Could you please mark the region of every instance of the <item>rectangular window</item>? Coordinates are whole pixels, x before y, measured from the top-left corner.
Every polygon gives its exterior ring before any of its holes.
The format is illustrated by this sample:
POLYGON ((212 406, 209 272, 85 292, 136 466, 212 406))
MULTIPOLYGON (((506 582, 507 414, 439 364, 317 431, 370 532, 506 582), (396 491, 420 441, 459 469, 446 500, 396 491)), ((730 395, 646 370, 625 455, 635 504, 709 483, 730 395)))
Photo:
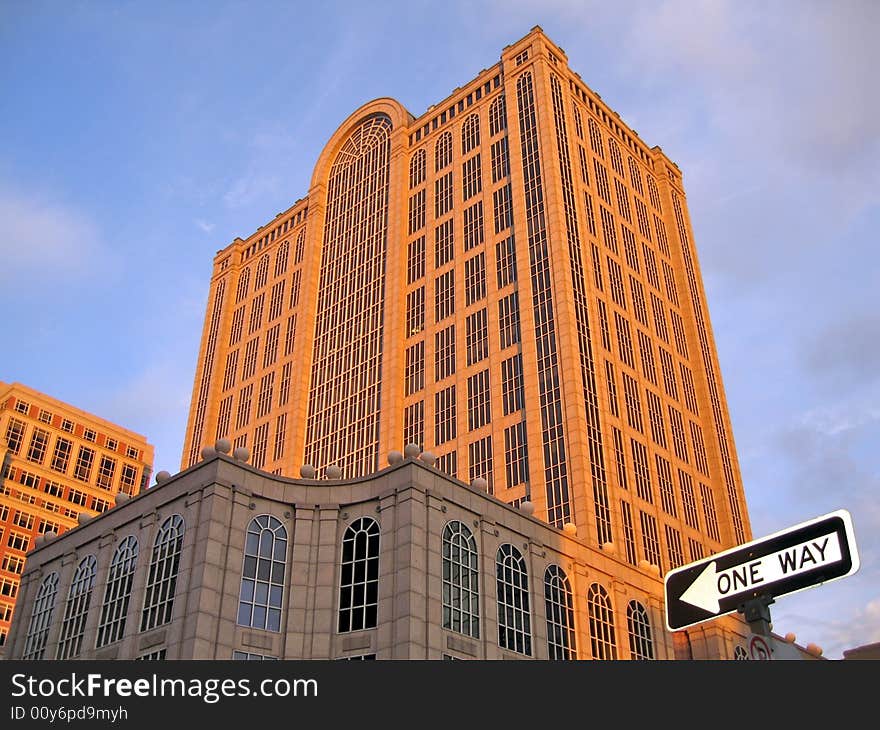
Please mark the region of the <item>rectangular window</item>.
POLYGON ((610 411, 613 416, 619 417, 619 408, 616 383, 615 371, 612 362, 605 360, 606 379, 610 411))
POLYGON ((662 404, 659 397, 651 391, 646 389, 646 393, 648 405, 649 422, 650 422, 652 438, 655 443, 664 448, 667 446, 665 431, 665 425, 662 413, 662 404))
POLYGON ((452 210, 453 202, 453 177, 452 170, 439 178, 435 180, 435 218, 439 219, 452 210))
POLYGON ((465 273, 465 290, 466 306, 470 306, 475 302, 480 300, 486 297, 485 253, 482 252, 477 255, 465 261, 464 271, 465 273))
POLYGON ((643 284, 631 275, 629 277, 631 294, 633 302, 634 312, 639 323, 648 328, 648 319, 645 304, 643 284))
POLYGON ((455 291, 454 270, 450 270, 435 279, 435 322, 439 322, 455 313, 455 291))
POLYGON ((255 468, 262 469, 265 464, 267 448, 269 423, 265 423, 258 426, 254 432, 253 451, 251 462, 255 468))
POLYGON ((633 459, 633 466, 636 488, 636 492, 641 499, 653 504, 653 494, 651 484, 647 453, 646 447, 634 439, 630 439, 631 443, 631 451, 633 459))
POLYGON ((69 489, 68 500, 75 505, 86 507, 88 500, 88 495, 85 493, 76 489, 69 489))
POLYGON ((259 336, 252 339, 246 344, 241 377, 243 382, 254 375, 256 368, 258 347, 259 343, 259 336))
POLYGON ((277 359, 280 329, 280 323, 270 328, 267 332, 264 345, 263 368, 269 367, 275 363, 277 359))
POLYGON ((32 434, 27 456, 27 460, 38 464, 42 464, 47 450, 49 435, 48 431, 34 427, 32 434))
POLYGON ((508 285, 516 282, 517 278, 516 265, 516 254, 513 235, 511 235, 496 244, 497 286, 499 290, 508 285))
POLYGON ((506 480, 508 489, 520 484, 528 484, 529 480, 526 423, 523 421, 504 429, 505 449, 505 466, 506 480))
POLYGON ((139 471, 138 467, 128 464, 123 464, 120 476, 120 491, 130 495, 132 494, 136 485, 139 471))
POLYGON ((627 420, 630 426, 642 434, 643 431, 641 408, 637 382, 625 372, 622 372, 624 398, 627 415, 627 420))
POLYGON ((6 439, 9 452, 15 455, 20 453, 22 443, 24 439, 25 425, 24 423, 13 418, 10 418, 7 428, 6 435, 6 439))
POLYGON ((619 353, 621 360, 631 368, 635 368, 634 363, 632 343, 629 326, 629 322, 616 311, 614 314, 618 341, 619 353))
POLYGON ((674 337, 676 350, 681 357, 688 359, 688 353, 687 342, 683 322, 679 314, 675 310, 670 310, 670 315, 674 337))
POLYGON ((606 306, 604 301, 598 298, 597 303, 597 308, 599 316, 601 338, 603 347, 610 352, 612 347, 606 306))
POLYGON ((623 283, 621 266, 613 259, 609 256, 607 259, 610 288, 613 301, 623 310, 627 310, 625 291, 623 283))
POLYGON ((488 329, 487 310, 484 308, 468 316, 466 322, 466 361, 468 366, 472 365, 488 357, 488 329))
POLYGON ((523 382, 522 359, 521 354, 517 354, 501 362, 502 382, 502 394, 503 412, 505 416, 524 408, 524 397, 523 382))
POLYGON ((236 429, 242 428, 248 424, 250 419, 251 402, 253 391, 253 384, 250 384, 240 390, 239 397, 236 424, 236 429))
POLYGON ((678 393, 675 375, 674 362, 671 354, 662 347, 658 347, 659 350, 664 383, 664 391, 673 399, 678 400, 678 393))
POLYGON ((405 396, 409 396, 423 389, 425 384, 424 379, 424 341, 421 341, 406 349, 405 360, 405 396))
POLYGON ((520 342, 521 331, 520 330, 520 320, 518 302, 518 294, 514 292, 509 295, 500 299, 498 303, 499 313, 499 335, 500 347, 502 350, 520 342))
POLYGON ((434 440, 436 446, 448 442, 456 437, 456 425, 457 421, 456 410, 456 386, 452 385, 447 388, 436 393, 434 401, 435 421, 435 433, 434 440))
POLYGON ((677 513, 671 467, 668 461, 659 454, 655 454, 655 459, 657 470, 660 495, 662 508, 667 514, 673 517, 677 517, 677 513))
POLYGON ((279 385, 279 396, 278 405, 283 406, 287 405, 289 398, 291 377, 292 363, 288 362, 282 367, 279 385))
POLYGON ((262 319, 265 294, 261 293, 252 300, 249 321, 248 334, 253 334, 259 329, 262 323, 262 319))
POLYGON ((92 429, 85 428, 83 432, 83 439, 90 442, 96 442, 97 438, 97 433, 92 429))
POLYGON ((490 150, 490 158, 492 174, 492 184, 497 183, 509 175, 508 147, 507 138, 505 137, 500 140, 492 144, 490 150))
POLYGON ((493 192, 494 229, 496 234, 510 227, 512 223, 512 213, 511 190, 509 183, 493 192))
POLYGON ((677 306, 679 306, 678 296, 675 281, 674 273, 670 265, 666 261, 662 261, 664 280, 665 285, 668 298, 671 302, 677 306))
POLYGON ((221 400, 218 411, 218 416, 216 434, 216 439, 226 438, 229 432, 233 396, 229 395, 221 400))
POLYGON ((96 483, 98 487, 107 490, 111 490, 117 464, 115 460, 104 455, 102 455, 100 460, 96 483))
POLYGON ((489 371, 484 370, 468 378, 467 383, 468 413, 468 427, 471 432, 491 422, 491 413, 489 371))
POLYGON ((238 366, 238 349, 227 353, 222 389, 225 391, 234 387, 235 385, 238 366))
POLYGON ((276 419, 275 439, 274 443, 273 460, 277 461, 283 458, 286 432, 286 420, 287 414, 279 414, 276 419))
POLYGON ((657 378, 655 362, 654 360, 652 343, 649 337, 645 335, 642 331, 637 329, 639 345, 640 357, 642 364, 642 370, 644 375, 652 384, 657 385, 657 378))
POLYGON ((406 299, 406 336, 410 337, 422 331, 425 325, 425 291, 424 287, 420 287, 412 291, 408 292, 406 299))
POLYGON ((408 212, 409 226, 408 231, 410 235, 423 228, 424 228, 426 219, 426 194, 423 188, 409 198, 409 208, 408 212))
POLYGON ((656 519, 652 516, 640 510, 644 555, 645 559, 651 564, 660 567, 662 572, 660 546, 657 528, 656 519))
POLYGON ((656 333, 665 343, 669 344, 668 333, 666 324, 665 309, 662 301, 652 293, 650 295, 651 307, 654 319, 656 333))
POLYGON ((454 220, 450 218, 435 228, 435 268, 439 269, 453 259, 454 251, 454 230, 453 226, 454 220))
POLYGON ((419 401, 406 407, 404 411, 404 426, 403 441, 404 445, 411 444, 415 444, 422 448, 424 444, 424 401, 419 401))
POLYGON ((435 356, 434 367, 434 376, 435 382, 439 382, 455 373, 456 369, 455 334, 455 325, 453 324, 435 333, 434 343, 435 345, 434 352, 435 356))
POLYGON ((688 473, 678 469, 678 476, 680 492, 684 513, 685 521, 688 526, 696 530, 699 530, 699 524, 692 478, 688 473))
POLYGON ((703 508, 704 520, 709 537, 716 541, 720 541, 720 535, 718 525, 713 493, 708 485, 700 483, 700 487, 701 499, 703 508))
POLYGON ((297 314, 295 313, 289 316, 287 321, 284 350, 284 357, 288 356, 292 354, 295 341, 297 318, 297 314))
POLYGON ((438 456, 436 464, 436 468, 440 471, 456 479, 458 475, 457 464, 457 451, 453 450, 453 451, 438 456))
POLYGON ((678 458, 685 463, 689 463, 687 447, 682 416, 680 412, 669 404, 668 411, 670 419, 674 450, 678 458))
POLYGON ((623 527, 624 542, 627 561, 632 565, 637 565, 637 558, 635 537, 631 506, 628 502, 621 500, 621 512, 623 527))
POLYGON ((410 284, 424 277, 426 264, 425 247, 425 236, 423 235, 408 244, 407 264, 407 284, 410 284))
POLYGON ((689 368, 682 363, 679 363, 679 371, 681 375, 685 404, 689 411, 695 415, 699 415, 692 372, 689 368))
POLYGON ((621 431, 617 428, 612 426, 613 445, 618 481, 618 485, 623 489, 628 489, 628 485, 625 452, 623 442, 623 437, 621 431))
POLYGON ((480 200, 464 210, 463 219, 464 251, 468 251, 484 243, 484 225, 483 202, 480 200))
POLYGON ((481 156, 478 152, 474 157, 469 158, 462 163, 462 185, 463 201, 465 201, 482 191, 481 176, 481 156))
POLYGON ((85 482, 89 481, 95 454, 95 450, 82 446, 80 446, 74 470, 74 478, 85 482))
POLYGON ((473 483, 473 479, 482 478, 487 480, 487 490, 489 494, 494 494, 494 489, 493 478, 494 474, 492 444, 492 437, 490 435, 468 445, 469 465, 469 482, 473 483))
POLYGON ((268 414, 271 409, 275 372, 270 372, 262 377, 260 381, 260 387, 257 404, 256 418, 261 418, 268 414))

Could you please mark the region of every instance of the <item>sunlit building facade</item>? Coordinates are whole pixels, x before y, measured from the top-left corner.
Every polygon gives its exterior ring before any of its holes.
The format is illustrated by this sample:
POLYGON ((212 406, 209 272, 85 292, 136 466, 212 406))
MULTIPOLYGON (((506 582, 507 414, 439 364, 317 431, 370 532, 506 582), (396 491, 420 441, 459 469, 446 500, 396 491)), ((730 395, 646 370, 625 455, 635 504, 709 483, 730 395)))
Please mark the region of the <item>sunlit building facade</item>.
POLYGON ((0 383, 0 560, 0 647, 5 643, 16 602, 27 553, 33 548, 36 538, 47 533, 58 535, 77 525, 79 516, 100 514, 113 506, 116 493, 136 494, 149 482, 153 460, 153 446, 142 436, 19 383, 0 383))
POLYGON ((222 437, 249 450, 255 468, 296 478, 302 465, 340 469, 343 478, 360 478, 379 471, 383 455, 412 443, 435 457, 437 468, 466 485, 484 478, 488 494, 513 506, 532 503, 535 516, 559 529, 566 528, 616 560, 622 570, 665 571, 752 539, 725 395, 680 170, 657 146, 649 146, 568 65, 565 53, 538 28, 503 50, 499 61, 416 118, 394 99, 377 99, 347 118, 320 153, 307 195, 245 239, 236 239, 215 256, 181 467, 199 462, 201 449, 222 437))

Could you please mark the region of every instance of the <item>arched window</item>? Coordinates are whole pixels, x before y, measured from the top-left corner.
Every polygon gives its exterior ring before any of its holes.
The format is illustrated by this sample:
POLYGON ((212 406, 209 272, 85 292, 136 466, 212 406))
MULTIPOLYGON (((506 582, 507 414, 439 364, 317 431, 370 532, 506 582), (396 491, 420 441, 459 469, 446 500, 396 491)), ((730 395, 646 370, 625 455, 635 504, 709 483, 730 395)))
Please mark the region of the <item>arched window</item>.
POLYGON ((379 524, 370 518, 365 517, 356 520, 345 530, 342 543, 342 560, 340 585, 339 632, 346 632, 377 627, 377 619, 379 562, 379 524))
POLYGON ((149 567, 140 630, 145 631, 167 623, 171 620, 184 532, 184 519, 176 513, 164 521, 156 537, 149 567))
POLYGON ((588 609, 593 659, 617 659, 612 609, 610 599, 604 587, 597 583, 593 583, 589 588, 588 595, 588 609))
POLYGON ((519 551, 511 544, 502 544, 496 554, 496 569, 499 645, 503 648, 530 656, 532 654, 531 639, 528 578, 525 561, 519 551))
POLYGON ((464 155, 479 146, 480 142, 479 115, 475 113, 466 118, 462 126, 462 154, 464 155))
POLYGON ((424 182, 426 175, 426 153, 424 149, 420 149, 414 153, 410 161, 409 182, 410 189, 414 188, 424 182))
POLYGON ((44 578, 38 590, 26 636, 25 644, 22 659, 27 660, 34 660, 43 659, 46 643, 54 609, 59 577, 57 572, 53 572, 44 578))
POLYGON ((56 654, 56 659, 64 660, 76 657, 80 651, 87 617, 96 576, 97 560, 90 554, 81 561, 74 574, 70 587, 61 628, 59 643, 56 654))
POLYGON ((444 528, 442 540, 442 585, 443 607, 443 627, 479 639, 479 574, 478 557, 475 538, 469 528, 461 521, 451 521, 444 528))
POLYGON ((435 172, 439 171, 444 168, 452 162, 452 135, 450 131, 446 131, 441 134, 436 143, 435 148, 435 172))
POLYGON ((294 265, 301 263, 304 255, 304 244, 305 228, 301 228, 297 235, 295 247, 294 265))
POLYGON ((121 542, 114 553, 110 567, 97 634, 96 649, 121 639, 124 633, 134 574, 136 567, 139 548, 137 539, 131 534, 121 542))
POLYGON ((236 298, 236 304, 242 301, 247 296, 249 288, 250 278, 250 267, 240 273, 237 285, 236 298))
POLYGON ((285 240, 280 245, 276 254, 274 272, 274 277, 279 277, 286 273, 288 263, 289 251, 289 241, 285 240))
POLYGON ((624 168, 619 147, 614 139, 609 136, 608 143, 612 166, 615 172, 622 178, 624 177, 624 168))
POLYGON ((549 565, 545 571, 544 580, 545 603, 547 620, 547 633, 549 660, 573 660, 577 659, 574 623, 573 596, 569 581, 564 571, 557 565, 549 565))
POLYGON ((644 606, 637 601, 631 600, 627 607, 627 623, 630 646, 631 658, 635 660, 654 660, 654 653, 652 633, 648 613, 644 606))
POLYGON ((749 660, 749 656, 745 648, 741 646, 736 646, 734 652, 734 659, 739 661, 744 660, 749 660))
POLYGON ((489 126, 490 136, 493 137, 506 128, 506 109, 505 98, 502 93, 490 105, 488 114, 489 120, 489 126))
POLYGON ((268 253, 263 255, 258 263, 256 271, 254 289, 255 292, 266 285, 268 275, 269 257, 268 253))
POLYGON ((238 615, 238 625, 280 632, 282 602, 285 576, 287 548, 287 531, 279 519, 269 515, 260 515, 251 520, 247 529, 240 592, 238 615))
POLYGON ((588 123, 591 145, 593 152, 600 158, 604 159, 604 149, 602 140, 602 136, 597 123, 592 117, 588 117, 588 123))

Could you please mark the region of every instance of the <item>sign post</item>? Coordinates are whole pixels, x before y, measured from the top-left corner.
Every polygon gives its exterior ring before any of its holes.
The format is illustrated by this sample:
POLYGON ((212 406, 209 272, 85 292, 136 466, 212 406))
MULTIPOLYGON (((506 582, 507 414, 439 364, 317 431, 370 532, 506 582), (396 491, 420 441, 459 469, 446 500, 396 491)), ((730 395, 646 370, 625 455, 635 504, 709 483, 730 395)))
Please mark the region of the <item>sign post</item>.
POLYGON ((666 624, 671 632, 736 611, 742 612, 756 634, 770 635, 769 606, 776 598, 853 574, 859 569, 859 563, 851 517, 847 510, 834 512, 670 571, 665 578, 666 624))

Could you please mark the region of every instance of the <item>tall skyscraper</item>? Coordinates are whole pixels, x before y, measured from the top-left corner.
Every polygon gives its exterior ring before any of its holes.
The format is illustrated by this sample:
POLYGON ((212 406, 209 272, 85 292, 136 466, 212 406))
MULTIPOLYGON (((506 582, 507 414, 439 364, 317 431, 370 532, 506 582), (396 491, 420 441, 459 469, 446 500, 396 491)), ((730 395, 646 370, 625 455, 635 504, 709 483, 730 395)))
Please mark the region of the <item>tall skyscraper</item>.
POLYGON ((26 555, 34 546, 36 537, 49 533, 60 534, 77 525, 80 514, 95 515, 112 508, 117 493, 136 494, 149 482, 153 459, 153 446, 142 436, 19 383, 0 383, 0 569, 0 647, 4 642, 10 625, 26 555))
POLYGON ((680 171, 658 146, 648 146, 568 65, 565 53, 538 28, 502 50, 500 61, 416 118, 392 98, 366 103, 343 122, 319 156, 307 195, 245 239, 238 238, 216 255, 182 459, 184 469, 200 460, 200 449, 223 437, 250 450, 252 465, 279 474, 298 477, 301 464, 341 467, 344 479, 380 470, 382 456, 411 442, 435 454, 439 469, 467 483, 484 477, 493 496, 513 504, 532 501, 536 514, 558 528, 574 523, 578 536, 634 565, 653 564, 662 572, 752 538, 727 406, 680 171))

